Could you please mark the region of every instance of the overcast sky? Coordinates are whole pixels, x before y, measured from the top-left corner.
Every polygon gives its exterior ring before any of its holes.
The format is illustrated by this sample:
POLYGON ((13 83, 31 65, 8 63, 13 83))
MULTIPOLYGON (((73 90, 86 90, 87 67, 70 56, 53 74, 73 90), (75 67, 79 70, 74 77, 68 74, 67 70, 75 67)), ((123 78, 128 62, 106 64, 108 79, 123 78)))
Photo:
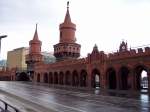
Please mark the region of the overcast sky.
MULTIPOLYGON (((97 44, 100 51, 103 50, 106 52, 113 51, 118 49, 120 43, 123 39, 128 42, 128 46, 131 47, 142 46, 140 45, 150 44, 150 0, 70 0, 70 13, 73 24, 74 22, 77 26, 76 34, 77 42, 82 45, 81 50, 81 56, 85 56, 92 51, 94 44, 97 44)), ((49 51, 49 52, 53 51, 53 45, 59 42, 59 24, 63 22, 65 17, 67 0, 0 0, 0 35, 6 34, 8 37, 2 40, 2 49, 1 58, 7 59, 7 51, 20 47, 29 47, 29 42, 33 37, 35 29, 35 24, 38 23, 38 31, 39 37, 42 42, 42 50, 45 51, 49 51)))

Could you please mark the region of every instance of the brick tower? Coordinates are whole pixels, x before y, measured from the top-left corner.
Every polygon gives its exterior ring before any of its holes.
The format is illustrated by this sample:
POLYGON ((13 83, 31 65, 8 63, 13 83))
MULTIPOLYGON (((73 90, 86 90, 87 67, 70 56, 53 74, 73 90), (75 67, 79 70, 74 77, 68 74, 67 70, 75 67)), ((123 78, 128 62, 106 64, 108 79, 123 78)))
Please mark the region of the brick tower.
POLYGON ((33 73, 34 72, 33 67, 34 69, 34 64, 38 62, 41 62, 43 60, 43 56, 41 54, 41 48, 42 42, 39 40, 37 30, 37 25, 36 23, 36 27, 34 36, 32 40, 30 40, 29 45, 29 53, 30 54, 26 55, 26 60, 27 68, 28 72, 33 73))
POLYGON ((76 32, 76 26, 75 24, 71 22, 71 19, 69 11, 69 2, 67 2, 67 10, 65 18, 63 23, 62 24, 61 23, 59 27, 60 33, 60 39, 58 44, 54 45, 54 55, 58 61, 59 60, 69 59, 78 58, 80 55, 80 51, 81 45, 76 43, 75 30, 76 32))

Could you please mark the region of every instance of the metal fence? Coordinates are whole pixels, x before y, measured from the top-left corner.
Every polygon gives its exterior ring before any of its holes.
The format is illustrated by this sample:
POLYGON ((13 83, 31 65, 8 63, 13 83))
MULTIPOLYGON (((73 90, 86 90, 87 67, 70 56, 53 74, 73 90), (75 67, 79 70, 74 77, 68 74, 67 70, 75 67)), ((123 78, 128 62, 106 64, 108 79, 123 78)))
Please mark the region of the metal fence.
POLYGON ((18 109, 4 101, 0 99, 0 102, 5 106, 0 106, 1 111, 0 112, 20 112, 18 109))

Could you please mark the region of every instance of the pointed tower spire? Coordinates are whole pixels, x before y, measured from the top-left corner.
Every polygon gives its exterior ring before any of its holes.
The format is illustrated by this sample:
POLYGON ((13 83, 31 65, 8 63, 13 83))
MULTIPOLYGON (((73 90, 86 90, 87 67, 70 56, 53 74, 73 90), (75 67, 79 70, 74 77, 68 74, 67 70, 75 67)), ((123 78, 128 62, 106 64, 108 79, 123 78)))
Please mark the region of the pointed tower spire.
POLYGON ((37 25, 36 23, 36 27, 34 35, 33 40, 39 40, 37 30, 37 25))
POLYGON ((37 53, 38 54, 39 52, 39 55, 41 51, 41 47, 42 43, 39 39, 37 31, 37 23, 36 26, 34 36, 32 40, 31 39, 29 43, 30 47, 30 53, 32 54, 33 53, 37 53))
POLYGON ((71 19, 69 11, 69 0, 67 3, 67 10, 66 15, 64 21, 64 23, 71 23, 71 19))

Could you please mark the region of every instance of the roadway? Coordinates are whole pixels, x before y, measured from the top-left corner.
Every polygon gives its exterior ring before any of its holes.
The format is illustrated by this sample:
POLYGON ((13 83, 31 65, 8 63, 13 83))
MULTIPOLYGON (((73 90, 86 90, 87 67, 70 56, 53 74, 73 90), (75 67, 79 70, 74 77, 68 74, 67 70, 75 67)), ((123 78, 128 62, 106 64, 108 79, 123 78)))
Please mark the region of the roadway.
POLYGON ((90 90, 90 91, 82 89, 75 89, 67 87, 59 87, 51 85, 45 84, 26 82, 10 82, 0 81, 0 99, 2 99, 14 106, 23 112, 150 112, 150 105, 149 96, 144 94, 142 95, 140 99, 135 97, 133 98, 119 97, 107 95, 97 94, 98 92, 99 94, 99 90, 93 91, 95 90, 90 90))

